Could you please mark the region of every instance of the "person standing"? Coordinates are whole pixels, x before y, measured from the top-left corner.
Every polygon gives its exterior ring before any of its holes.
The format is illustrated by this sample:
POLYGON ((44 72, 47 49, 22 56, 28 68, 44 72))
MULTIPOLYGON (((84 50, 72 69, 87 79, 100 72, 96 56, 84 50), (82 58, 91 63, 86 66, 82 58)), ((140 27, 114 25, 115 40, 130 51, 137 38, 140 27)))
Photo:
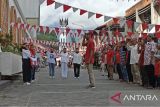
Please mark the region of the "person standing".
POLYGON ((69 57, 67 51, 67 49, 65 48, 63 48, 63 52, 61 54, 61 72, 62 78, 66 79, 68 74, 68 67, 69 57))
POLYGON ((23 73, 22 71, 23 75, 23 82, 28 85, 30 85, 31 81, 31 67, 30 58, 31 54, 29 50, 29 45, 28 44, 24 44, 24 46, 22 48, 22 67, 23 73))
POLYGON ((35 80, 35 76, 36 68, 38 65, 38 61, 36 55, 31 55, 31 59, 30 57, 31 63, 31 82, 34 82, 35 80))
POLYGON ((138 49, 137 38, 133 38, 132 41, 132 43, 129 43, 127 47, 128 47, 131 52, 130 59, 131 68, 131 72, 133 76, 133 83, 136 84, 141 84, 141 80, 140 73, 138 65, 139 56, 140 56, 138 53, 138 49))
POLYGON ((86 49, 85 60, 86 66, 88 71, 90 84, 89 87, 91 88, 95 88, 95 79, 93 71, 94 56, 95 48, 95 44, 93 38, 93 34, 92 36, 88 34, 86 34, 86 36, 85 34, 82 42, 82 45, 88 47, 86 49))
POLYGON ((47 59, 49 67, 49 74, 50 78, 54 78, 55 74, 55 61, 56 55, 55 57, 54 49, 51 48, 50 51, 47 52, 47 56, 48 58, 47 59))
POLYGON ((120 64, 123 77, 123 80, 127 82, 128 82, 129 78, 128 80, 128 75, 126 65, 126 61, 127 57, 126 59, 127 55, 127 49, 125 45, 125 41, 122 41, 121 44, 120 52, 120 56, 121 64, 120 64))
POLYGON ((141 76, 142 84, 142 86, 146 87, 148 83, 147 79, 148 81, 148 77, 147 74, 144 70, 144 53, 145 47, 145 43, 143 39, 141 39, 139 40, 138 49, 138 53, 140 54, 139 61, 138 62, 141 76))
POLYGON ((100 72, 102 73, 102 76, 105 76, 105 50, 103 48, 101 58, 101 68, 100 72))
POLYGON ((117 71, 119 76, 119 80, 122 81, 123 79, 123 78, 120 66, 120 61, 121 63, 120 58, 120 48, 117 44, 115 56, 116 56, 116 61, 115 62, 117 71))
POLYGON ((156 45, 153 39, 153 37, 152 39, 149 35, 147 38, 147 43, 145 44, 144 59, 144 72, 146 72, 148 77, 149 84, 148 84, 147 88, 155 88, 155 82, 154 67, 154 58, 153 60, 156 49, 156 45))
POLYGON ((109 44, 108 48, 107 57, 107 65, 109 77, 109 80, 113 80, 113 67, 114 61, 113 63, 114 52, 111 46, 109 44))
POLYGON ((74 72, 74 76, 75 78, 79 78, 80 72, 80 68, 82 61, 82 57, 79 52, 79 48, 76 48, 76 50, 73 56, 74 72))
MULTIPOLYGON (((127 48, 127 59, 126 66, 128 75, 129 83, 133 83, 133 76, 131 70, 131 66, 130 62, 131 58, 130 60, 131 54, 131 50, 127 48)), ((127 43, 127 44, 131 42, 131 38, 129 36, 126 41, 127 43)))
POLYGON ((160 90, 160 44, 157 44, 157 50, 154 56, 155 58, 155 72, 154 70, 155 78, 156 88, 159 88, 160 90))

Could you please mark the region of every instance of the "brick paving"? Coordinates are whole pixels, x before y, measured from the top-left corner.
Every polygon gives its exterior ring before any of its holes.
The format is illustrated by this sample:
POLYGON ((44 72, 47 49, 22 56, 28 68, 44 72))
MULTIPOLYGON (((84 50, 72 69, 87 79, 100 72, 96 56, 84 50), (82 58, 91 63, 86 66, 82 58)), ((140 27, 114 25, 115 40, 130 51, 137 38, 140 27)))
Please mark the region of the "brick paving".
POLYGON ((122 103, 118 103, 110 99, 111 95, 112 96, 116 93, 120 92, 124 95, 125 94, 152 94, 157 96, 158 100, 160 100, 160 90, 156 89, 155 90, 147 89, 137 85, 125 83, 122 83, 116 80, 108 80, 104 78, 98 70, 94 70, 96 78, 96 88, 94 89, 90 89, 86 88, 88 84, 88 75, 86 70, 84 69, 81 70, 81 74, 80 79, 77 79, 73 78, 73 71, 71 68, 69 71, 69 75, 67 79, 62 79, 60 75, 60 69, 56 68, 55 80, 48 77, 48 68, 43 68, 40 72, 36 73, 36 78, 37 80, 29 86, 27 86, 23 84, 21 79, 15 81, 7 87, 1 90, 0 91, 0 107, 10 106, 23 107, 37 107, 42 106, 40 107, 65 106, 143 106, 158 106, 160 105, 160 101, 124 101, 120 98, 122 103))

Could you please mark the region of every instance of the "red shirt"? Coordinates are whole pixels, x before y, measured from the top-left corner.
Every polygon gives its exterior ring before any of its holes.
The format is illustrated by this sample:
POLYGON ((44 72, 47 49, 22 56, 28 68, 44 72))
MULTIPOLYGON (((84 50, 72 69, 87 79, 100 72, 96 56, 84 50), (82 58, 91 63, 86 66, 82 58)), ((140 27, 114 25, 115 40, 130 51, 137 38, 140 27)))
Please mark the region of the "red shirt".
POLYGON ((116 52, 116 64, 120 64, 120 52, 118 52, 120 51, 116 52))
POLYGON ((90 39, 87 44, 86 52, 85 57, 85 62, 88 64, 93 64, 94 63, 94 59, 95 45, 93 39, 90 39), (92 52, 92 56, 90 55, 91 51, 92 50, 93 54, 92 52), (90 61, 89 63, 89 58, 91 58, 90 61))
POLYGON ((113 65, 113 61, 114 51, 112 50, 108 50, 107 55, 107 64, 109 65, 113 65))
POLYGON ((34 56, 36 54, 35 49, 31 48, 30 49, 31 56, 32 54, 34 56))

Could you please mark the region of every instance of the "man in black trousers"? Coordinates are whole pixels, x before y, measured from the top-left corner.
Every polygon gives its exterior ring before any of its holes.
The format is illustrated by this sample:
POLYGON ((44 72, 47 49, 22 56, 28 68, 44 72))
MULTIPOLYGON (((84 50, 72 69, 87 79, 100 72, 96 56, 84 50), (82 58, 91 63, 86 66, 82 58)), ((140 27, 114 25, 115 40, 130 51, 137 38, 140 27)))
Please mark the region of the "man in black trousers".
POLYGON ((31 81, 31 67, 30 58, 31 54, 29 50, 29 45, 28 44, 24 44, 21 50, 22 52, 22 67, 23 73, 22 71, 23 75, 23 82, 28 85, 30 85, 31 81))

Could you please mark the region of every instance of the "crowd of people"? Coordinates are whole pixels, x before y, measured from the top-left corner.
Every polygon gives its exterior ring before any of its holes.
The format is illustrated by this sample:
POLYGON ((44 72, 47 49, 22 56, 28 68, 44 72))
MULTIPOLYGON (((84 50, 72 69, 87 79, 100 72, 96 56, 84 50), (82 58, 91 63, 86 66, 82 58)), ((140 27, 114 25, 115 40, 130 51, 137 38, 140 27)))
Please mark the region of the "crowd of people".
POLYGON ((145 39, 141 38, 138 38, 134 35, 132 38, 130 37, 125 41, 120 42, 114 45, 107 45, 102 49, 101 62, 101 71, 104 73, 108 72, 107 73, 109 79, 111 80, 115 79, 113 77, 113 73, 116 72, 118 73, 119 79, 121 82, 125 82, 129 83, 142 85, 143 87, 150 88, 160 88, 160 44, 157 39, 152 36, 148 35, 149 36, 145 39))
POLYGON ((62 51, 59 53, 57 53, 57 52, 54 48, 50 47, 46 50, 48 51, 42 53, 38 50, 36 50, 36 48, 33 44, 29 44, 25 43, 25 45, 24 43, 21 50, 22 52, 22 62, 23 76, 23 80, 24 84, 30 85, 30 84, 36 80, 35 77, 35 73, 41 66, 43 57, 46 57, 44 64, 47 63, 48 67, 49 77, 53 79, 54 77, 55 79, 55 67, 57 66, 61 67, 61 76, 63 79, 67 79, 68 75, 68 67, 71 67, 73 62, 74 70, 74 76, 75 78, 79 78, 80 74, 80 67, 82 63, 82 56, 79 52, 79 48, 76 48, 75 52, 72 54, 73 58, 69 56, 71 55, 67 52, 67 48, 64 47, 62 51), (60 63, 58 59, 59 59, 60 56, 60 63))
MULTIPOLYGON (((115 71, 118 75, 120 83, 121 82, 125 82, 131 84, 138 84, 144 86, 142 87, 151 88, 160 88, 160 43, 153 37, 149 35, 146 39, 140 38, 136 38, 138 37, 134 35, 134 36, 127 38, 126 41, 122 41, 116 44, 112 45, 109 44, 104 46, 101 50, 101 67, 100 71, 102 72, 104 77, 110 80, 114 80, 115 79, 114 75, 115 71)), ((76 48, 75 50, 76 51, 71 54, 71 58, 72 62, 70 60, 69 53, 67 52, 67 48, 63 48, 63 50, 59 53, 55 52, 57 51, 50 47, 46 53, 48 66, 49 66, 49 74, 50 78, 55 78, 55 67, 58 63, 56 59, 59 57, 61 58, 60 62, 61 72, 61 77, 65 80, 68 76, 68 68, 73 62, 74 77, 79 79, 80 75, 80 69, 82 65, 83 61, 82 55, 80 54, 79 49, 80 48, 76 48)), ((35 74, 38 64, 39 66, 40 60, 40 54, 37 55, 38 51, 36 53, 33 45, 29 46, 28 44, 25 44, 22 48, 23 73, 23 82, 29 85, 31 82, 35 80, 35 74)), ((86 52, 84 56, 85 61, 85 65, 88 71, 89 79, 90 84, 89 85, 90 88, 95 88, 95 78, 93 70, 93 67, 95 56, 94 56, 96 44, 94 37, 97 34, 92 34, 92 35, 88 33, 83 36, 83 38, 82 45, 87 47, 86 52)))

